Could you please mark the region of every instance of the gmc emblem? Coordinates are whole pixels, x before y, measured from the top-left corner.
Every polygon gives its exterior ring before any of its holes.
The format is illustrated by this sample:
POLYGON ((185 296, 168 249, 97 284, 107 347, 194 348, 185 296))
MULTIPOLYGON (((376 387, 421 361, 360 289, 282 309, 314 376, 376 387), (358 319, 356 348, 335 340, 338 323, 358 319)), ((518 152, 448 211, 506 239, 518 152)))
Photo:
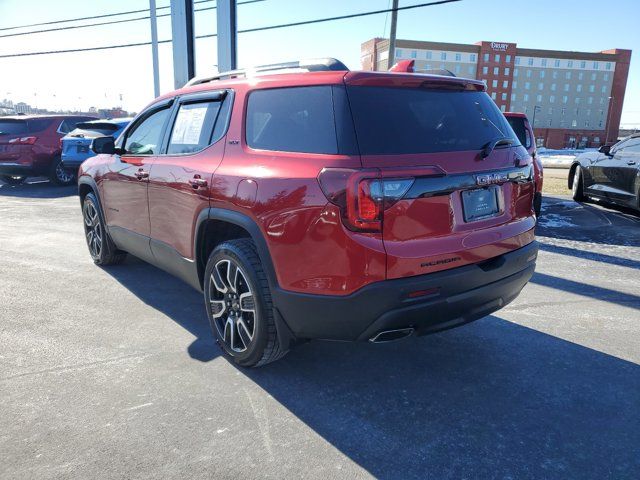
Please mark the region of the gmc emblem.
POLYGON ((508 176, 504 173, 494 173, 490 174, 476 175, 476 181, 477 185, 484 186, 506 182, 508 181, 508 176))

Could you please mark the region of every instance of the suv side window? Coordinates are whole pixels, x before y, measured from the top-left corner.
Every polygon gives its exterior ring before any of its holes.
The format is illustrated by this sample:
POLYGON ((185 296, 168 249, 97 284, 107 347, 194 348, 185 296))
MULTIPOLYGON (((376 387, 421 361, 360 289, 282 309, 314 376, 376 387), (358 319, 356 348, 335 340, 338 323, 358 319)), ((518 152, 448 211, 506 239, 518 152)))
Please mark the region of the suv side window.
POLYGON ((202 102, 186 103, 180 105, 172 130, 167 152, 169 154, 184 154, 193 153, 201 150, 211 144, 212 140, 213 127, 217 119, 221 109, 221 102, 217 101, 206 101, 202 102))
POLYGON ((251 147, 257 149, 292 152, 330 154, 334 154, 338 152, 331 86, 312 86, 259 90, 250 93, 247 109, 246 126, 246 142, 251 147))
POLYGON ((153 113, 147 117, 140 123, 134 126, 125 139, 124 149, 127 154, 140 155, 148 155, 159 154, 161 145, 163 129, 170 112, 170 108, 164 108, 153 113))

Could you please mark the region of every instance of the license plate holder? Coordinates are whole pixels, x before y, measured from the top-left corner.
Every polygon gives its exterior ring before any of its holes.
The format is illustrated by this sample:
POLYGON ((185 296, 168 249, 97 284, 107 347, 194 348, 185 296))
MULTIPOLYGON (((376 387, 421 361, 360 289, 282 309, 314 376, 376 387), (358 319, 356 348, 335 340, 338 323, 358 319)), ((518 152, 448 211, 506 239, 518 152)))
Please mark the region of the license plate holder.
POLYGON ((468 190, 462 192, 462 199, 464 219, 465 222, 471 222, 496 216, 500 213, 498 193, 499 195, 499 186, 490 186, 490 187, 468 190))

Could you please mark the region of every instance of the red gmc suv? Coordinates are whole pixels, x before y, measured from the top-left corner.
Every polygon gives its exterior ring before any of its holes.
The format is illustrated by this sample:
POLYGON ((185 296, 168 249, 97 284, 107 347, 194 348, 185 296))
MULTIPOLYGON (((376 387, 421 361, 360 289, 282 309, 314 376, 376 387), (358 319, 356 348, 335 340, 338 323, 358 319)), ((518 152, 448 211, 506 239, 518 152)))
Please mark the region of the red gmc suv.
POLYGON ((74 129, 77 123, 96 118, 84 116, 62 115, 32 115, 28 116, 0 117, 0 179, 7 183, 14 185, 22 183, 28 176, 47 176, 52 183, 59 185, 69 185, 73 183, 74 175, 66 172, 62 167, 61 160, 61 138, 74 129))
POLYGON ((93 140, 95 156, 82 163, 78 184, 87 242, 93 260, 101 266, 120 262, 127 252, 173 273, 204 293, 206 309, 215 336, 226 353, 242 366, 258 366, 280 358, 297 342, 312 339, 388 341, 413 334, 426 334, 465 324, 500 309, 516 297, 534 272, 536 258, 533 161, 479 81, 444 76, 386 72, 352 72, 336 59, 326 59, 235 71, 193 80, 183 88, 155 100, 129 126, 115 143, 110 136, 93 140))

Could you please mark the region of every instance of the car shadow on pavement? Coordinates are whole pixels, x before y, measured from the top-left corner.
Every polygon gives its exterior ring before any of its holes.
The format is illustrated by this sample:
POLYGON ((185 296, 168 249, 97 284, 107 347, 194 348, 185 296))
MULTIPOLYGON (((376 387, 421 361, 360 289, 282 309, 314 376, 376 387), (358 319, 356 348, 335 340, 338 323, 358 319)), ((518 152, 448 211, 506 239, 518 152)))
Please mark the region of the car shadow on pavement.
POLYGON ((162 270, 132 256, 128 255, 124 265, 108 267, 103 269, 146 304, 166 315, 197 338, 187 347, 187 351, 191 358, 203 362, 208 362, 219 356, 221 352, 216 344, 206 316, 202 294, 191 287, 162 270))
MULTIPOLYGON (((412 338, 386 344, 315 341, 300 345, 279 361, 258 369, 237 369, 329 443, 377 478, 421 479, 428 478, 634 478, 640 471, 640 367, 635 364, 496 317, 490 316, 469 325, 427 337, 412 338)), ((126 268, 110 267, 104 269, 139 298, 192 333, 197 339, 186 349, 191 357, 204 363, 222 355, 215 343, 202 304, 201 294, 168 274, 135 258, 127 260, 126 268)))
POLYGON ((639 365, 491 316, 467 326, 427 337, 407 339, 388 344, 313 342, 302 346, 277 363, 244 373, 323 438, 377 478, 637 478, 640 471, 640 373, 639 365))
POLYGON ((0 196, 30 198, 43 198, 41 199, 68 197, 69 196, 77 195, 78 189, 77 185, 61 186, 54 185, 46 179, 37 177, 39 178, 29 178, 25 183, 18 185, 10 185, 6 184, 0 180, 0 196))
MULTIPOLYGON (((640 270, 640 261, 628 258, 615 256, 587 250, 582 250, 575 248, 556 245, 543 242, 539 242, 539 249, 548 252, 563 255, 567 255, 587 260, 607 263, 613 265, 627 267, 640 270)), ((638 234, 640 237, 640 229, 638 234)))

